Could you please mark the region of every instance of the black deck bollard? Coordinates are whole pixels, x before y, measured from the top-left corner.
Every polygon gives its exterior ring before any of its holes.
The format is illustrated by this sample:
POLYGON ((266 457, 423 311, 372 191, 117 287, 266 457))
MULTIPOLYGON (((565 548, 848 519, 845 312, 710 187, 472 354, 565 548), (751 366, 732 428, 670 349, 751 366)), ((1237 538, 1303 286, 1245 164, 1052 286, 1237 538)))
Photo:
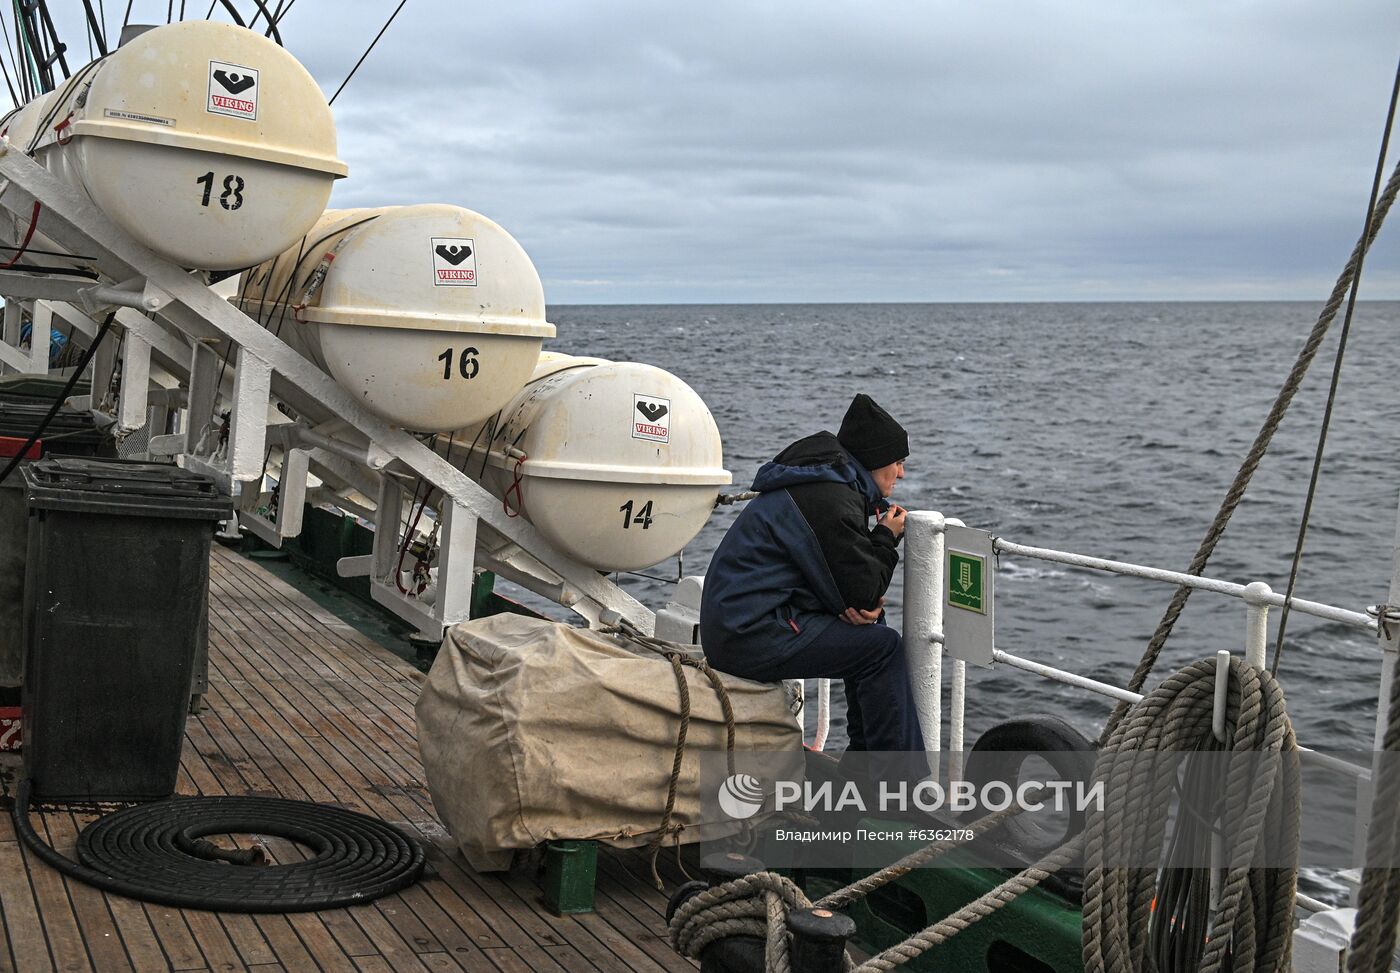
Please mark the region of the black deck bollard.
MULTIPOLYGON (((709 944, 701 953, 701 973, 764 973, 765 959, 765 944, 762 938, 750 936, 729 936, 709 944)), ((757 859, 737 853, 714 853, 703 857, 700 867, 711 888, 739 878, 765 870, 764 864, 757 859)))
POLYGON ((756 858, 732 852, 718 852, 707 855, 701 860, 700 869, 712 887, 752 874, 766 870, 764 864, 756 858))
POLYGON ((701 956, 700 973, 765 973, 765 940, 750 936, 730 936, 716 941, 705 948, 701 956))
POLYGON ((856 924, 849 916, 826 909, 815 908, 796 911, 789 914, 787 921, 788 929, 792 935, 791 960, 794 973, 842 973, 844 966, 843 957, 847 941, 856 931, 856 924))

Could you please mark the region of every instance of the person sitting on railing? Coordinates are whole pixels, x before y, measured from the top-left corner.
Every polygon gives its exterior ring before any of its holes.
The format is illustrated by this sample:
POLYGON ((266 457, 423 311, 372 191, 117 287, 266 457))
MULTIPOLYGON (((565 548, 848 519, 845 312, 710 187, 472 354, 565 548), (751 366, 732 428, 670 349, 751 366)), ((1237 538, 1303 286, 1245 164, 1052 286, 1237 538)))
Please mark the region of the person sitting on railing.
POLYGON ((702 647, 709 662, 722 672, 762 681, 801 678, 844 679, 850 751, 922 751, 924 747, 907 673, 901 635, 884 624, 883 598, 899 559, 897 545, 904 531, 905 510, 889 502, 909 451, 907 433, 891 415, 863 393, 854 397, 836 435, 824 431, 795 442, 758 470, 752 489, 761 493, 742 512, 717 548, 705 577, 700 622, 702 647))

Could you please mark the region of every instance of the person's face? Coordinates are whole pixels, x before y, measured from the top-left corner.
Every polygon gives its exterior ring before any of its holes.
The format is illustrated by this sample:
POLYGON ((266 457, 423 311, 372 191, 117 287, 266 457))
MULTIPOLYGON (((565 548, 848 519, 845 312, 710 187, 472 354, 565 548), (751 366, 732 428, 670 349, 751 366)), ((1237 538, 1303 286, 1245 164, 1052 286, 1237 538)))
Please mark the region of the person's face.
POLYGON ((893 494, 897 480, 904 478, 904 459, 895 462, 871 471, 872 477, 882 497, 887 499, 893 494))

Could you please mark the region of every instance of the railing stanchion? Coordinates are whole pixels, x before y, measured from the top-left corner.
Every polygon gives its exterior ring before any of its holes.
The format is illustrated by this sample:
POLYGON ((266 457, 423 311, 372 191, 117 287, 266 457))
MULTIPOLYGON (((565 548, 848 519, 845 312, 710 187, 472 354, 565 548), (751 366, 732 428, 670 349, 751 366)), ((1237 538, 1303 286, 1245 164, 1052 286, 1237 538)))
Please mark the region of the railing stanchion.
POLYGON ((1218 650, 1217 655, 1217 665, 1214 689, 1212 728, 1213 734, 1218 741, 1225 742, 1225 724, 1227 712, 1229 678, 1231 662, 1231 653, 1227 650, 1218 650))
POLYGON ((1255 668, 1263 668, 1266 663, 1266 657, 1268 634, 1268 612, 1274 594, 1270 586, 1263 582, 1256 581, 1246 585, 1242 597, 1247 606, 1245 653, 1246 663, 1255 668))
MULTIPOLYGON (((1229 680, 1231 664, 1231 652, 1221 649, 1216 656, 1217 662, 1215 676, 1212 721, 1212 731, 1217 741, 1225 743, 1229 680)), ((1212 829, 1211 840, 1211 862, 1209 898, 1212 908, 1218 907, 1226 863, 1225 847, 1219 833, 1212 829)), ((1254 609, 1252 604, 1250 610, 1252 616, 1254 609)))
POLYGON ((949 722, 950 738, 949 781, 961 780, 961 758, 964 747, 964 731, 966 680, 966 661, 954 659, 951 687, 949 722))
POLYGON ((1395 676, 1396 661, 1400 654, 1400 627, 1395 616, 1400 610, 1400 514, 1397 514, 1397 527, 1393 550, 1392 572, 1386 605, 1374 606, 1367 611, 1377 621, 1379 646, 1382 650, 1382 664, 1378 689, 1378 708, 1374 739, 1375 750, 1383 750, 1385 731, 1388 724, 1391 684, 1395 676))
POLYGON ((830 698, 831 680, 827 678, 818 678, 817 683, 817 707, 816 722, 812 747, 817 751, 823 751, 829 734, 830 720, 830 698))
POLYGON ((932 773, 937 777, 939 755, 941 748, 941 677, 943 646, 933 642, 933 634, 942 631, 944 536, 944 517, 939 512, 911 511, 906 520, 904 539, 903 635, 909 676, 920 726, 932 773))

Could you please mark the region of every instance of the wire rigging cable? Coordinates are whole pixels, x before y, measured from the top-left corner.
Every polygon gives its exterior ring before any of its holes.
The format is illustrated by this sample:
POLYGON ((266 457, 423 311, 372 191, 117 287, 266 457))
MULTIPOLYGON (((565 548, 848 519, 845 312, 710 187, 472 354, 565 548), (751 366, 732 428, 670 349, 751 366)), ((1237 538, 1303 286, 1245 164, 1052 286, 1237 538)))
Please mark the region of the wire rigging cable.
POLYGON ((229 13, 235 24, 241 27, 247 27, 238 10, 230 0, 213 0, 204 19, 211 19, 214 10, 216 6, 221 6, 229 13))
MULTIPOLYGON (((15 51, 10 39, 8 26, 4 17, 0 14, 0 37, 3 37, 4 43, 3 55, 9 59, 9 65, 13 68, 14 82, 12 89, 12 95, 16 109, 28 100, 19 67, 19 63, 15 56, 15 51)), ((6 68, 6 77, 8 83, 10 75, 10 68, 6 68)), ((4 58, 0 56, 0 65, 4 64, 4 58)))
MULTIPOLYGON (((1282 612, 1280 618, 1271 672, 1277 673, 1285 643, 1285 634, 1298 576, 1338 388, 1341 370, 1356 303, 1365 253, 1358 255, 1356 271, 1352 281, 1330 382, 1328 395, 1319 434, 1303 511, 1300 521, 1282 612)), ((1400 64, 1398 62, 1363 227, 1363 238, 1369 237, 1397 107, 1400 96, 1400 64)))
MULTIPOLYGON (((1361 256, 1370 248, 1400 190, 1400 165, 1397 164, 1377 201, 1368 235, 1358 240, 1330 295, 1292 367, 1193 558, 1186 573, 1198 576, 1202 575, 1234 512, 1238 507, 1274 436, 1332 324, 1355 275, 1361 256)), ((1141 692, 1194 588, 1184 586, 1178 588, 1157 626, 1128 684, 1129 691, 1141 692)), ((1099 743, 1105 742, 1128 709, 1128 704, 1119 702, 1105 725, 1099 743)))
POLYGON ((408 0, 400 0, 398 5, 362 55, 328 101, 328 104, 333 105, 337 97, 346 86, 392 23, 408 0))
POLYGON ((270 37, 280 46, 284 46, 278 27, 276 18, 268 10, 263 0, 252 0, 258 9, 248 26, 250 30, 256 22, 259 15, 266 16, 268 20, 268 28, 264 35, 270 37))
POLYGON ((106 56, 108 52, 105 34, 105 25, 100 25, 96 14, 93 9, 91 0, 83 0, 86 18, 91 38, 95 42, 99 55, 106 56))

